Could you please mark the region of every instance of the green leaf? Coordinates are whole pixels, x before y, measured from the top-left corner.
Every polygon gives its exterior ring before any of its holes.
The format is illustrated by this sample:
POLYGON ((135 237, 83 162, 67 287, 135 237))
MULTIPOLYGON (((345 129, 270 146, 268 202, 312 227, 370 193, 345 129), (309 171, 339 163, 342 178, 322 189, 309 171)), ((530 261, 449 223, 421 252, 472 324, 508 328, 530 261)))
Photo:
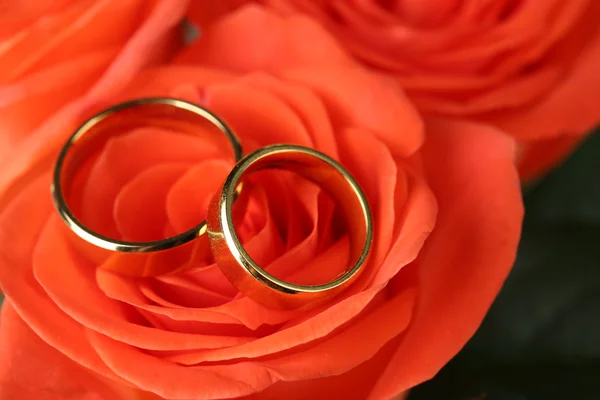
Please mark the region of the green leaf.
POLYGON ((517 261, 508 279, 478 332, 462 351, 432 380, 413 390, 408 400, 436 399, 484 400, 536 400, 571 399, 575 400, 600 399, 600 179, 596 176, 600 170, 600 134, 595 134, 566 163, 529 191, 525 197, 526 215, 517 261))

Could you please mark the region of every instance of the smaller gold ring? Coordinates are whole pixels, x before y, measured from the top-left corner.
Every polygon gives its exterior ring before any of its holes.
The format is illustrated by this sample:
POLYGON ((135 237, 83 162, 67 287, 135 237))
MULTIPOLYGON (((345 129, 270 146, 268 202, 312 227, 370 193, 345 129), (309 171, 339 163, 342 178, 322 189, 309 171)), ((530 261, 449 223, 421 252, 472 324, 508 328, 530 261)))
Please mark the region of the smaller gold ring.
POLYGON ((122 133, 123 129, 144 126, 148 126, 175 129, 183 133, 194 135, 198 134, 200 126, 208 124, 212 129, 216 128, 224 134, 232 148, 235 163, 242 158, 242 150, 240 142, 232 130, 214 114, 198 105, 174 98, 145 98, 118 104, 95 115, 82 124, 67 141, 59 155, 55 167, 51 191, 54 204, 59 215, 69 229, 71 241, 88 259, 106 269, 132 276, 149 276, 163 274, 183 267, 193 262, 193 255, 199 256, 201 247, 210 249, 205 238, 201 244, 195 238, 203 237, 206 232, 206 220, 187 231, 165 239, 145 242, 134 242, 117 240, 102 235, 85 226, 74 214, 67 200, 73 179, 89 156, 102 149, 109 139, 122 133))
POLYGON ((344 167, 330 157, 315 150, 293 145, 275 145, 262 148, 248 155, 235 166, 226 179, 222 189, 216 193, 211 203, 208 214, 208 237, 215 260, 225 275, 242 293, 267 306, 278 308, 300 308, 311 307, 332 298, 348 287, 359 275, 368 259, 373 239, 372 216, 366 197, 357 182, 344 167), (336 279, 328 283, 316 285, 296 285, 277 278, 267 272, 253 260, 244 248, 235 230, 232 208, 235 197, 235 189, 246 176, 259 170, 274 169, 290 170, 317 184, 342 208, 350 241, 350 267, 336 279))

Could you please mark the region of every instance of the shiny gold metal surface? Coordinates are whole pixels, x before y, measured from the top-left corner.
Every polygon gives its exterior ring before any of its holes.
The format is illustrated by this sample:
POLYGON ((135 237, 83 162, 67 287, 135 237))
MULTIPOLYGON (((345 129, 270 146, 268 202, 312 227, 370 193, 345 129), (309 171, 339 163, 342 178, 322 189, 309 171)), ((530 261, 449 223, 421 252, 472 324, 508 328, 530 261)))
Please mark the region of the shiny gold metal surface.
MULTIPOLYGON (((239 141, 229 127, 216 116, 207 110, 189 102, 171 98, 146 98, 119 104, 97 114, 85 122, 70 138, 63 147, 56 163, 51 191, 56 210, 68 228, 69 236, 73 245, 91 261, 103 268, 132 276, 152 276, 171 272, 191 266, 210 249, 206 239, 206 221, 201 222, 191 229, 175 236, 156 241, 142 242, 128 242, 106 237, 89 229, 75 215, 68 201, 72 187, 77 175, 87 162, 102 149, 108 140, 130 129, 142 127, 158 127, 196 136, 200 132, 206 133, 206 128, 222 133, 231 147, 235 163, 242 158, 242 149, 239 141)), ((241 186, 234 190, 241 190, 241 186)))
POLYGON ((268 306, 278 308, 306 308, 315 306, 333 297, 349 286, 359 275, 369 256, 373 239, 372 216, 366 197, 357 182, 339 163, 327 156, 312 149, 291 145, 275 145, 260 149, 248 155, 235 166, 227 178, 221 190, 216 194, 211 203, 207 219, 209 240, 215 260, 225 275, 240 291, 257 301, 268 306), (317 184, 330 195, 343 212, 350 241, 350 265, 338 278, 325 284, 309 286, 297 285, 278 279, 267 272, 253 260, 244 248, 235 230, 232 208, 235 197, 235 189, 248 175, 259 170, 272 168, 290 170, 317 184))

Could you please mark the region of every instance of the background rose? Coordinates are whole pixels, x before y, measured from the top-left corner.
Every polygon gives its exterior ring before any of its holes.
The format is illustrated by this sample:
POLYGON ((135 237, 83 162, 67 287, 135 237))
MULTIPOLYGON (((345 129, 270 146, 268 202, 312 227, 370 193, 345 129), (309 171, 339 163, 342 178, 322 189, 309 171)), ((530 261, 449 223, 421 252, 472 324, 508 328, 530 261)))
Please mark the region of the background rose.
MULTIPOLYGON (((303 17, 280 18, 250 6, 222 20, 173 65, 145 70, 113 101, 152 95, 172 95, 204 104, 225 118, 239 134, 247 150, 270 143, 281 142, 309 145, 340 159, 361 183, 373 208, 376 236, 374 255, 360 281, 332 304, 309 313, 269 310, 236 293, 212 263, 178 275, 144 279, 126 278, 97 269, 69 249, 59 231, 62 225, 54 214, 48 192, 50 168, 30 168, 45 163, 43 151, 20 163, 31 165, 24 177, 11 180, 11 170, 3 171, 3 201, 7 202, 0 217, 0 283, 7 294, 0 327, 0 395, 7 398, 54 398, 98 395, 108 398, 153 398, 139 389, 170 399, 235 397, 260 392, 254 398, 308 398, 318 396, 352 398, 389 398, 432 376, 471 337, 503 281, 514 259, 522 214, 518 177, 513 167, 514 145, 508 137, 486 126, 440 119, 421 121, 404 95, 352 64, 318 26, 303 17), (311 67, 312 60, 328 56, 331 66, 311 67), (428 139, 422 146, 424 126, 428 139)), ((124 236, 138 237, 147 229, 181 230, 200 219, 207 199, 231 165, 223 149, 196 139, 154 129, 139 129, 112 141, 92 168, 83 195, 85 220, 102 230, 115 229, 124 236), (152 224, 139 224, 151 213, 152 224)), ((329 213, 315 190, 294 185, 272 197, 258 190, 242 230, 246 245, 277 274, 298 280, 318 279, 342 266, 345 241, 327 230, 329 213)), ((45 145, 56 152, 56 136, 66 137, 70 131, 49 131, 45 145)))
POLYGON ((25 1, 3 2, 0 15, 0 115, 0 167, 9 158, 15 145, 33 132, 46 119, 68 103, 84 95, 99 96, 116 89, 124 83, 143 66, 166 60, 182 42, 178 24, 185 12, 187 0, 168 1, 160 0, 105 0, 101 1, 67 0, 39 1, 25 1))
MULTIPOLYGON (((367 65, 392 77, 401 85, 418 108, 428 114, 473 119, 492 123, 515 137, 520 144, 520 170, 524 177, 532 177, 549 168, 563 158, 586 133, 600 121, 600 105, 595 99, 600 88, 600 27, 597 22, 600 17, 600 5, 596 0, 547 1, 494 0, 490 1, 433 0, 423 1, 388 1, 366 0, 347 1, 261 0, 264 4, 286 13, 302 12, 310 15, 322 24, 356 57, 367 65)), ((225 8, 225 2, 234 7, 239 1, 219 2, 218 9, 202 1, 195 3, 191 12, 193 17, 202 22, 225 8)))

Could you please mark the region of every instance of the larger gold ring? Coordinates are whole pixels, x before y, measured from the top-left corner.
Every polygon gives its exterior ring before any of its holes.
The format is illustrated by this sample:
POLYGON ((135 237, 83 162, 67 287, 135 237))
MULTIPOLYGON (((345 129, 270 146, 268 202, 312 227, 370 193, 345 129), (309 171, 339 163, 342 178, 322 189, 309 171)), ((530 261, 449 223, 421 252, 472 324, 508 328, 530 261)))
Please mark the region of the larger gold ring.
POLYGON ((196 258, 210 250, 206 240, 195 240, 206 233, 206 221, 202 221, 194 227, 180 234, 165 239, 146 242, 131 242, 112 239, 93 231, 84 225, 74 214, 67 201, 75 175, 94 152, 98 152, 110 138, 122 133, 123 129, 144 126, 162 127, 193 135, 198 134, 201 126, 206 124, 224 134, 232 148, 235 162, 242 158, 242 149, 239 140, 230 128, 216 116, 204 108, 188 102, 171 98, 146 98, 119 104, 103 111, 90 118, 71 136, 62 149, 56 162, 51 190, 54 204, 61 218, 69 229, 73 244, 88 258, 102 268, 133 276, 149 276, 162 274, 183 268, 193 263, 196 258))
POLYGON ((358 276, 369 257, 373 235, 371 212, 366 197, 357 182, 339 163, 318 151, 294 145, 275 145, 260 149, 248 155, 235 166, 227 178, 221 190, 216 194, 211 203, 208 214, 208 237, 215 260, 230 282, 246 295, 265 305, 278 308, 298 308, 311 307, 332 298, 350 285, 358 276), (281 280, 270 274, 253 260, 244 248, 235 230, 232 208, 235 197, 235 188, 249 174, 266 168, 273 168, 290 170, 320 186, 342 208, 350 241, 350 267, 336 279, 325 284, 311 286, 294 284, 281 280))

